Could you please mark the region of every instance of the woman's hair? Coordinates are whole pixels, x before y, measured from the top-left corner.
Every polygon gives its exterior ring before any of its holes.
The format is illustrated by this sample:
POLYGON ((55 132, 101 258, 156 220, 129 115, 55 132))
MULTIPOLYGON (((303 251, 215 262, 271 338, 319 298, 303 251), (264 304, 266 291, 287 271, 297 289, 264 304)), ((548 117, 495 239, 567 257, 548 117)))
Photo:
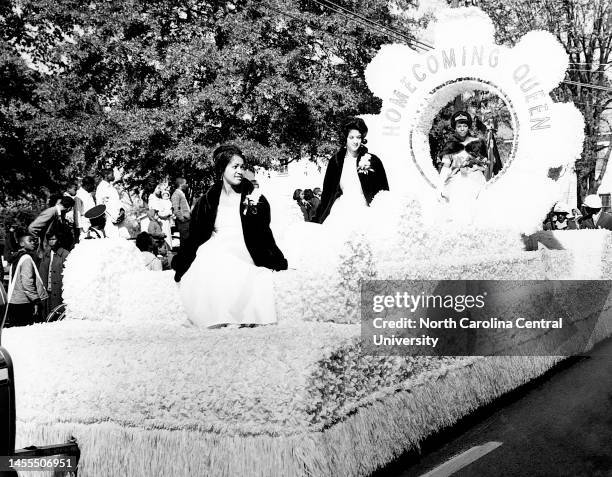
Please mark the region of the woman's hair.
POLYGON ((55 237, 57 241, 58 246, 64 248, 68 245, 69 239, 67 235, 63 230, 59 229, 54 231, 47 236, 47 239, 50 241, 51 237, 55 237))
POLYGON ((299 201, 301 197, 302 189, 296 189, 293 194, 293 200, 299 201))
POLYGON ((355 117, 349 117, 344 123, 342 127, 342 144, 345 144, 349 134, 351 130, 356 130, 360 132, 362 136, 362 143, 366 145, 366 137, 368 130, 367 126, 363 120, 363 119, 355 117))
POLYGON ((73 198, 68 196, 62 196, 60 200, 60 204, 66 208, 70 208, 74 207, 74 204, 75 202, 73 198))
POLYGON ((136 237, 136 245, 138 249, 144 252, 149 251, 153 248, 153 242, 152 238, 150 234, 146 232, 140 232, 136 237))
POLYGON ((312 199, 314 196, 313 191, 310 189, 305 189, 304 192, 304 200, 308 201, 312 199))
POLYGON ((233 156, 238 156, 245 160, 244 156, 241 150, 236 146, 232 144, 225 144, 217 147, 213 153, 213 159, 214 165, 215 175, 217 179, 221 179, 222 175, 230 161, 233 156))

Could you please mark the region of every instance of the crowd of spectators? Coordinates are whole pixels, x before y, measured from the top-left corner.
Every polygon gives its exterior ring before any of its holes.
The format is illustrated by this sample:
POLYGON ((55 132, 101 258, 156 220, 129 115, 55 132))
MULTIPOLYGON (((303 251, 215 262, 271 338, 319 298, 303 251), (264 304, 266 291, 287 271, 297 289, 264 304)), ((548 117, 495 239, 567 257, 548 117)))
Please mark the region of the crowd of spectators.
POLYGON ((296 189, 293 194, 293 198, 297 203, 303 215, 305 221, 310 222, 314 222, 321 198, 321 188, 317 187, 313 189, 296 189))
POLYGON ((62 282, 64 263, 70 252, 78 242, 85 240, 112 238, 121 238, 135 241, 137 248, 141 251, 145 268, 156 271, 170 269, 171 259, 182 241, 188 237, 191 208, 186 197, 187 185, 185 178, 178 178, 172 191, 168 185, 160 184, 136 206, 122 202, 120 192, 114 183, 114 172, 110 169, 104 169, 97 184, 92 176, 83 177, 78 183, 70 184, 63 193, 50 195, 47 206, 24 228, 11 223, 6 227, 2 263, 5 275, 0 283, 0 323, 4 322, 6 326, 26 325, 60 316, 64 307, 62 297, 62 282), (145 212, 138 216, 136 209, 145 212))

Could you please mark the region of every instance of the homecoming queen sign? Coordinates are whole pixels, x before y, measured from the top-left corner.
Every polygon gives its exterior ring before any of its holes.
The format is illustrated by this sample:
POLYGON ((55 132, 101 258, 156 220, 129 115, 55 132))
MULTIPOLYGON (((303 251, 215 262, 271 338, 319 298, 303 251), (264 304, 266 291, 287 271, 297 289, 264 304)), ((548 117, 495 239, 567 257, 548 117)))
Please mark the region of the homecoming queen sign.
POLYGON ((433 166, 428 137, 435 117, 445 105, 466 91, 485 90, 502 99, 510 114, 514 134, 510 155, 505 159, 503 168, 479 193, 470 218, 481 225, 496 226, 495 217, 516 217, 521 228, 528 230, 545 215, 554 199, 555 185, 548 175, 549 168, 573 163, 582 150, 584 122, 580 112, 572 103, 554 103, 549 93, 562 81, 568 65, 567 54, 551 33, 532 30, 512 48, 496 44, 494 38, 494 27, 489 17, 476 7, 444 10, 433 28, 435 44, 432 50, 419 53, 404 45, 393 44, 383 46, 366 70, 366 80, 372 92, 383 100, 380 115, 364 116, 370 128, 369 141, 385 162, 385 168, 391 171, 389 178, 391 190, 403 189, 417 194, 426 202, 438 199, 443 188, 438 171, 433 166), (518 191, 531 191, 527 195, 518 191))

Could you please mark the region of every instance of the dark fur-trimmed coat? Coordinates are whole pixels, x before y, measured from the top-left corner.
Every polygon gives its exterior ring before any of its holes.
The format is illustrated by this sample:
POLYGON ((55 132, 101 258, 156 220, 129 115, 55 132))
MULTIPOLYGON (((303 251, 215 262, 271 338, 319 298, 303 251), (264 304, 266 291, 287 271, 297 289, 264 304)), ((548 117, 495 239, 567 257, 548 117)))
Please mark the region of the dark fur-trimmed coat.
MULTIPOLYGON (((276 244, 270 226, 270 206, 264 196, 260 196, 256 215, 249 211, 245 214, 245 197, 255 189, 250 181, 243 179, 240 188, 241 196, 240 209, 235 212, 240 214, 245 244, 256 266, 266 267, 275 270, 286 270, 289 266, 283 254, 276 244)), ((217 182, 194 205, 191 215, 188 239, 181 246, 179 252, 172 261, 172 267, 175 271, 175 281, 179 282, 194 260, 199 246, 209 240, 213 234, 222 187, 222 182, 217 182)))
MULTIPOLYGON (((315 217, 313 222, 323 223, 329 214, 336 199, 342 195, 342 191, 340 187, 340 180, 347 150, 344 146, 331 158, 328 164, 324 178, 321 200, 315 217)), ((371 157, 371 165, 372 171, 367 174, 358 174, 364 196, 368 206, 376 194, 382 190, 389 190, 387 176, 381 160, 375 155, 370 153, 371 157)), ((369 152, 363 145, 359 150, 359 154, 355 162, 355 171, 362 156, 369 152)))
POLYGON ((464 150, 473 156, 477 157, 486 158, 487 156, 487 148, 484 140, 477 138, 464 145, 462 141, 456 137, 454 135, 450 140, 445 143, 441 151, 439 152, 438 156, 441 160, 442 156, 456 154, 464 150))

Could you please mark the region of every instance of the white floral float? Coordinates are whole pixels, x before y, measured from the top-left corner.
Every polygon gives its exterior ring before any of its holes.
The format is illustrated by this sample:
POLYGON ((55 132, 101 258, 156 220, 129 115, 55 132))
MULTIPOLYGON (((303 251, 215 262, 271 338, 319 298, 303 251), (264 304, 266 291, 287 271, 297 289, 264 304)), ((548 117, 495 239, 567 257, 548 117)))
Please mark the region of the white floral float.
MULTIPOLYGON (((280 325, 240 330, 201 330, 182 326, 184 317, 169 273, 146 272, 133 243, 105 241, 79 245, 68 261, 65 282, 70 319, 63 322, 6 330, 5 344, 13 354, 17 383, 17 445, 55 443, 73 434, 82 450, 81 475, 354 476, 367 475, 468 413, 550 369, 561 357, 429 358, 364 356, 360 342, 358 279, 511 279, 612 278, 612 250, 609 233, 583 230, 595 244, 587 258, 605 265, 589 265, 572 251, 522 252, 517 231, 532 229, 550 205, 552 190, 544 173, 549 166, 570 161, 581 145, 581 119, 572 106, 552 103, 547 93, 560 79, 567 60, 548 34, 532 33, 511 50, 494 45, 492 23, 477 9, 456 9, 440 20, 435 51, 420 56, 400 46, 385 46, 367 71, 369 84, 384 101, 381 117, 367 117, 372 149, 384 159, 393 193, 380 193, 355 230, 349 230, 333 263, 312 257, 311 266, 275 274, 280 325), (425 136, 437 108, 463 88, 485 84, 513 103, 516 141, 511 164, 481 195, 475 220, 467 227, 436 223, 435 211, 427 206, 436 193, 436 176, 429 163, 425 136), (505 198, 516 197, 523 213, 513 229, 492 219, 516 210, 517 202, 505 198), (529 46, 539 40, 537 51, 555 63, 547 69, 529 46), (542 94, 522 90, 530 77, 539 83, 542 94), (456 66, 444 68, 444 58, 453 49, 456 66), (536 197, 518 194, 528 188, 540 190, 536 197)), ((589 344, 612 334, 612 319, 599 322, 589 344)), ((575 250, 576 236, 562 239, 575 250)), ((294 207, 286 215, 300 220, 294 207)))

